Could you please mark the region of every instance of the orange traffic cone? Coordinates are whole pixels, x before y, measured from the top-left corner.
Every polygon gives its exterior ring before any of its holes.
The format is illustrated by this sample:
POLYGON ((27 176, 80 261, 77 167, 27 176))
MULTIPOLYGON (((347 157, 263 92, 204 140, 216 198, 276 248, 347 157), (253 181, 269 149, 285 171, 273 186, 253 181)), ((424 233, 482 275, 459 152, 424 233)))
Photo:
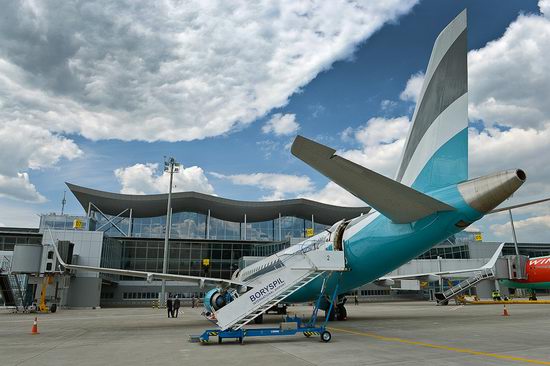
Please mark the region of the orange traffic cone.
POLYGON ((38 330, 37 321, 37 317, 35 317, 32 328, 31 333, 31 334, 35 335, 33 334, 39 334, 38 330))
POLYGON ((507 311, 506 305, 504 305, 503 312, 502 316, 509 316, 508 309, 507 311))

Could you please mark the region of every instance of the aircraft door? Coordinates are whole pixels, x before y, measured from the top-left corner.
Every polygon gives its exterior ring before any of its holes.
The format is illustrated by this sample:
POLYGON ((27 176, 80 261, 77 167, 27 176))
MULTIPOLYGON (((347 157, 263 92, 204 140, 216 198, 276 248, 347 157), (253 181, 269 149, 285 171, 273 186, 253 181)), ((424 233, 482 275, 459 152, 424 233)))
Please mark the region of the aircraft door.
POLYGON ((344 250, 343 246, 343 236, 346 228, 350 222, 350 220, 346 221, 345 221, 336 228, 333 241, 333 247, 335 251, 342 251, 344 250))

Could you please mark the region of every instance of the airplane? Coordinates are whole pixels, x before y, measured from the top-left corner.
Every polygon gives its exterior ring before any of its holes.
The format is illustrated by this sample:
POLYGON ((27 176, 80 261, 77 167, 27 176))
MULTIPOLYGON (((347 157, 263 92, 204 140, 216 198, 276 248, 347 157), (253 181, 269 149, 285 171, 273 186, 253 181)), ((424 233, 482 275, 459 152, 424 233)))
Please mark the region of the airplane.
MULTIPOLYGON (((392 281, 391 277, 383 276, 420 255, 438 243, 463 230, 489 213, 512 195, 526 180, 526 173, 520 169, 510 169, 471 179, 468 178, 468 120, 467 29, 467 18, 465 9, 440 33, 435 42, 396 175, 392 179, 348 160, 337 154, 336 150, 301 136, 296 137, 291 148, 291 153, 372 207, 370 211, 359 217, 341 220, 325 231, 235 272, 230 280, 213 278, 74 265, 64 263, 56 250, 59 262, 65 269, 92 271, 145 278, 149 281, 160 279, 178 281, 193 281, 203 288, 210 287, 203 300, 206 314, 214 314, 236 298, 258 283, 258 279, 278 268, 280 258, 313 247, 317 250, 330 252, 343 251, 347 270, 339 276, 333 276, 325 283, 322 278, 316 278, 288 296, 284 301, 288 303, 301 303, 316 300, 324 283, 329 290, 338 287, 338 303, 333 305, 336 318, 345 318, 346 311, 342 299, 343 295, 361 286, 374 281, 392 281)), ((326 298, 320 306, 325 311, 332 308, 326 298)))
POLYGON ((540 289, 550 289, 550 256, 540 256, 542 257, 529 258, 526 264, 525 270, 526 278, 513 280, 507 279, 500 279, 499 283, 504 286, 511 288, 527 289, 531 290, 531 295, 530 299, 536 300, 536 295, 535 290, 540 289))

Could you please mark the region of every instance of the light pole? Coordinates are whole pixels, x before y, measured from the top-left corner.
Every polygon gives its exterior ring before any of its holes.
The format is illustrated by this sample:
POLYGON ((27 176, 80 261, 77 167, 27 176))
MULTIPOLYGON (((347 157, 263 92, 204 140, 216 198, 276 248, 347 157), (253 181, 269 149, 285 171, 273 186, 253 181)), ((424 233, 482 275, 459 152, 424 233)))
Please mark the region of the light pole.
POLYGON ((519 256, 519 252, 517 238, 515 229, 514 224, 511 208, 508 211, 513 235, 515 251, 517 256, 519 256))
MULTIPOLYGON (((169 191, 168 196, 166 220, 165 233, 164 253, 163 262, 163 274, 167 274, 168 264, 169 238, 171 225, 171 198, 173 182, 173 174, 179 172, 180 164, 176 162, 173 157, 168 157, 170 158, 165 158, 164 167, 164 172, 168 172, 170 175, 169 191)), ((160 303, 164 304, 166 300, 166 282, 163 278, 161 288, 161 294, 160 303)))

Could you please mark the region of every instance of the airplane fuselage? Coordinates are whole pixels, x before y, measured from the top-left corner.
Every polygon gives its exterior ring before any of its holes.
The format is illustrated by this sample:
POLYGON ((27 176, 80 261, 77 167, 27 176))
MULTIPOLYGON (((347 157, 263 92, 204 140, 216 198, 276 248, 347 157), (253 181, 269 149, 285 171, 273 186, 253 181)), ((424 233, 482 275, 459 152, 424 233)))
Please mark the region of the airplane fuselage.
POLYGON ((532 258, 528 260, 525 271, 527 279, 518 280, 498 280, 501 284, 507 287, 514 288, 541 289, 550 289, 550 256, 532 258))
MULTIPOLYGON (((332 276, 329 283, 329 289, 334 287, 339 280, 339 293, 342 294, 375 280, 411 260, 450 236, 462 230, 469 224, 481 218, 483 215, 468 205, 457 188, 457 184, 429 193, 433 197, 456 208, 456 211, 439 212, 412 223, 402 224, 393 223, 390 219, 377 212, 373 212, 363 217, 352 220, 343 235, 343 250, 345 255, 348 271, 332 276)), ((291 302, 303 302, 313 300, 318 296, 323 279, 318 278, 289 297, 286 301, 291 302)), ((255 273, 255 269, 268 267, 278 255, 292 249, 292 247, 272 256, 264 259, 244 269, 237 279, 247 281, 246 274, 255 273)), ((321 247, 325 250, 334 250, 333 244, 330 239, 321 247)), ((299 247, 301 243, 293 247, 299 247)))

